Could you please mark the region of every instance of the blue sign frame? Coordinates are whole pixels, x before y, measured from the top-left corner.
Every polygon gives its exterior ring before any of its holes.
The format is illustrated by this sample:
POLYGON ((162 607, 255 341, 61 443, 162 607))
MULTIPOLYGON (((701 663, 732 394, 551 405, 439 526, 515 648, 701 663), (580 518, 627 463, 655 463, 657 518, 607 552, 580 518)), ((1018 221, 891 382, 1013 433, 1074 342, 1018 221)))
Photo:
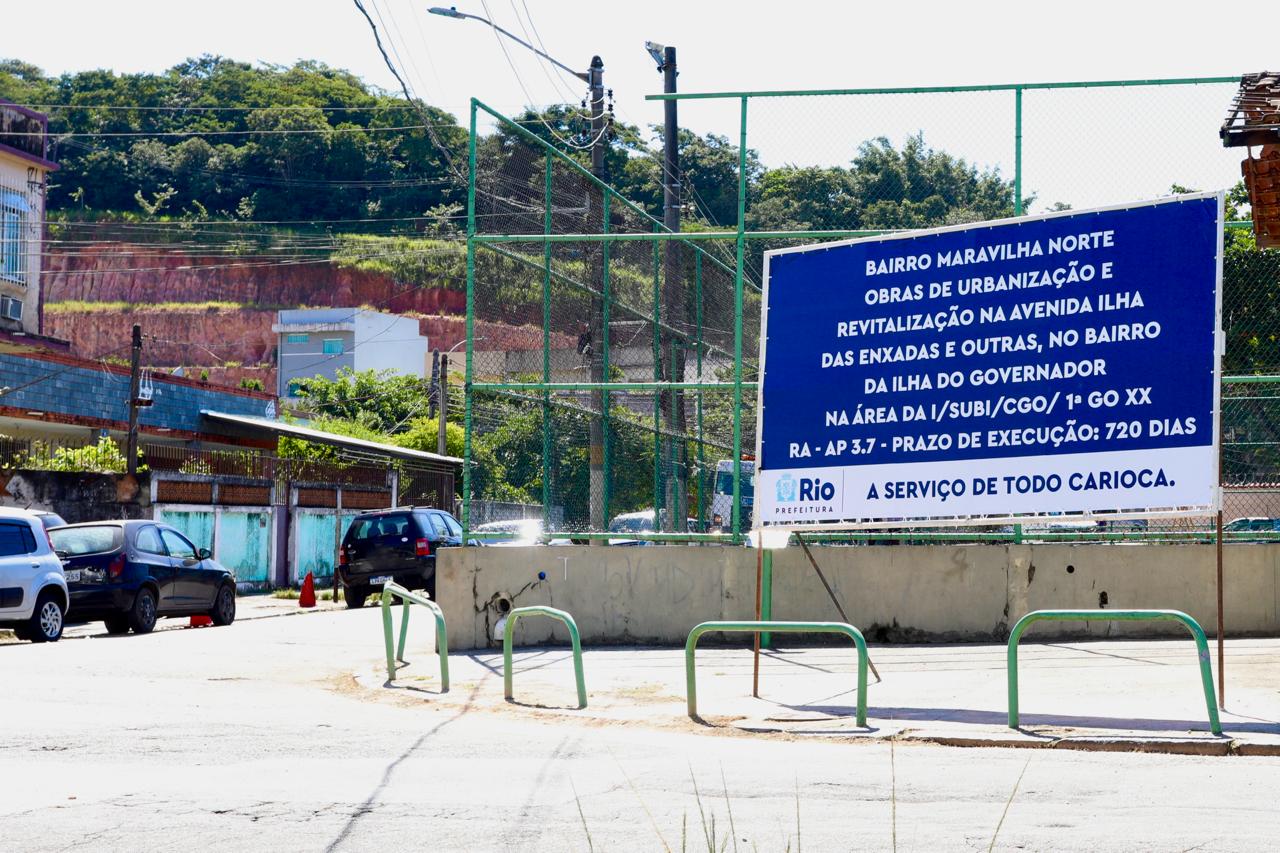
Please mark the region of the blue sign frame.
POLYGON ((1218 479, 1223 193, 1189 194, 1129 205, 1056 213, 766 252, 760 347, 755 525, 869 527, 902 525, 905 520, 982 524, 1042 515, 1118 518, 1215 513, 1221 504, 1218 479))

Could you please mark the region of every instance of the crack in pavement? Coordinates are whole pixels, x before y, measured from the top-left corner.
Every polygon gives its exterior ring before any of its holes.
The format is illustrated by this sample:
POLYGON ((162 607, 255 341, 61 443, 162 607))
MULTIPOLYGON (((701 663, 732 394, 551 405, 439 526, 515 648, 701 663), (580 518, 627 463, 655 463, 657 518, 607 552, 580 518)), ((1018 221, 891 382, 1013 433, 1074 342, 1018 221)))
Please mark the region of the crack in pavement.
POLYGON ((396 768, 410 757, 431 738, 447 726, 469 713, 474 706, 476 697, 487 679, 483 677, 473 688, 465 704, 457 713, 441 721, 424 733, 398 757, 387 766, 379 783, 370 794, 350 816, 339 834, 325 849, 327 853, 334 853, 347 841, 362 818, 376 809, 375 802, 382 791, 386 789, 396 768))

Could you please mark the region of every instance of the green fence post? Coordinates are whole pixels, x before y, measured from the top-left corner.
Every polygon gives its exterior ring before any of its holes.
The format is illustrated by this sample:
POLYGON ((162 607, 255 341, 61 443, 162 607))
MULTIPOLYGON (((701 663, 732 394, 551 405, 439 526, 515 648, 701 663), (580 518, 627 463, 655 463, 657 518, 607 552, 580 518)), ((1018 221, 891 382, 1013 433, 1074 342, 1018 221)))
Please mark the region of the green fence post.
POLYGON ((1023 212, 1022 185, 1022 124, 1023 120, 1022 109, 1023 89, 1019 87, 1014 89, 1015 99, 1015 141, 1014 214, 1020 216, 1023 212))
POLYGON ((691 718, 697 718, 695 655, 697 641, 703 634, 711 632, 760 633, 767 631, 783 633, 840 633, 849 637, 854 642, 858 656, 856 720, 858 726, 866 727, 866 703, 868 655, 865 639, 859 629, 846 623, 827 622, 749 621, 711 621, 699 624, 689 633, 685 648, 687 711, 691 718))
POLYGON ((587 698, 583 670, 580 636, 575 620, 568 612, 551 607, 537 605, 513 609, 507 614, 504 632, 503 648, 504 666, 504 699, 513 700, 513 673, 512 650, 514 629, 517 621, 522 615, 544 615, 557 620, 565 624, 570 635, 579 708, 587 708, 587 698))
POLYGON ((477 122, 477 100, 472 98, 470 104, 470 130, 468 148, 468 170, 466 272, 465 357, 463 502, 461 523, 464 543, 469 532, 472 477, 471 470, 472 462, 473 394, 471 385, 473 378, 473 344, 475 301, 475 250, 476 220, 475 213, 477 158, 476 126, 477 122))
MULTIPOLYGON (((543 390, 542 470, 543 530, 548 532, 553 528, 550 513, 552 495, 551 482, 551 457, 553 449, 552 430, 552 412, 550 404, 550 391, 543 390)), ((550 383, 551 275, 552 243, 546 242, 543 248, 544 275, 543 280, 543 339, 542 378, 544 383, 550 383)), ((545 161, 544 214, 544 234, 552 233, 553 224, 552 213, 553 161, 551 153, 547 153, 545 161)))
POLYGON ((1222 734, 1215 695, 1207 641, 1203 630, 1196 620, 1184 612, 1173 610, 1042 610, 1031 612, 1019 619, 1010 633, 1007 652, 1008 727, 1018 729, 1019 715, 1018 660, 1017 656, 1018 642, 1025 631, 1032 623, 1040 621, 1177 621, 1189 630, 1196 645, 1202 683, 1211 731, 1216 735, 1222 734))
MULTIPOLYGON (((704 524, 708 521, 705 511, 705 494, 707 486, 705 455, 703 411, 703 391, 698 389, 696 403, 697 432, 699 452, 698 471, 698 521, 704 524)), ((702 284, 703 286, 702 251, 695 252, 695 329, 697 378, 699 382, 703 381, 702 366, 703 348, 702 344, 703 328, 702 284)))
MULTIPOLYGON (((604 382, 611 382, 610 345, 611 304, 612 300, 610 267, 611 253, 611 243, 606 239, 602 245, 602 350, 604 382)), ((603 517, 606 528, 610 520, 612 489, 612 435, 610 411, 611 405, 611 394, 607 389, 601 392, 603 437, 603 517)), ((612 193, 604 190, 602 205, 603 217, 602 230, 605 235, 611 234, 611 207, 612 193)))
MULTIPOLYGON (((672 532, 674 520, 668 517, 666 529, 662 524, 663 510, 665 506, 664 459, 663 449, 665 444, 662 433, 661 410, 661 392, 655 392, 653 396, 654 428, 654 530, 660 532, 672 532)), ((663 378, 661 367, 661 243, 656 240, 652 243, 653 283, 653 327, 652 340, 653 378, 655 382, 661 382, 663 378)), ((656 224, 653 229, 656 234, 661 230, 656 224)))
POLYGON ((747 161, 747 118, 748 98, 743 96, 740 101, 740 121, 736 257, 734 304, 734 354, 733 481, 731 515, 731 531, 737 542, 741 532, 741 508, 742 404, 743 317, 745 245, 745 216, 747 181, 746 167, 747 161))

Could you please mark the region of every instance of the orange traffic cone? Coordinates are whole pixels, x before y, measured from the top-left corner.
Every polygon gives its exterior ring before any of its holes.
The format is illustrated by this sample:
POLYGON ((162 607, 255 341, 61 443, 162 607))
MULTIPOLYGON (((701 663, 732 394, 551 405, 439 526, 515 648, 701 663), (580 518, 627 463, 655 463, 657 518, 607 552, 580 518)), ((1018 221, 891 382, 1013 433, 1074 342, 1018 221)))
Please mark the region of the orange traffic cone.
POLYGON ((190 618, 190 622, 189 627, 193 628, 211 626, 213 625, 213 621, 211 617, 207 615, 192 615, 190 618))
POLYGON ((299 606, 303 608, 312 608, 316 606, 316 599, 314 587, 314 578, 312 572, 307 572, 304 579, 301 590, 299 600, 299 606))

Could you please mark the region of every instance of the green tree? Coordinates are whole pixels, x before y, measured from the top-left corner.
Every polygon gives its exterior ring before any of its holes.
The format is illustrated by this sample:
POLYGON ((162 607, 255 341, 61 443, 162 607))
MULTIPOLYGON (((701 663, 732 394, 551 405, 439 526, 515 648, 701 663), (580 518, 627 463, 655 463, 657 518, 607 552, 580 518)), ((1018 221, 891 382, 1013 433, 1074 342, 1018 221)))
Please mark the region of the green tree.
MULTIPOLYGON (((390 437, 360 421, 331 416, 321 416, 308 420, 305 427, 326 433, 382 443, 390 443, 390 437)), ((278 440, 277 451, 278 455, 285 458, 336 463, 341 461, 341 455, 336 447, 290 436, 281 436, 278 440)), ((293 423, 296 419, 285 418, 293 423)))
POLYGON ((213 55, 186 60, 163 73, 116 74, 102 69, 47 77, 39 68, 14 60, 0 60, 0 97, 39 108, 49 104, 51 138, 74 134, 52 152, 62 167, 49 186, 49 210, 137 211, 139 197, 149 202, 170 187, 174 193, 164 212, 224 217, 292 220, 412 216, 465 199, 465 185, 447 162, 465 162, 466 132, 449 113, 427 106, 424 113, 399 98, 369 86, 350 73, 305 60, 292 66, 250 65, 213 55))
POLYGON ((296 381, 302 408, 317 415, 361 424, 374 432, 385 435, 405 430, 411 419, 427 409, 429 383, 419 377, 396 374, 390 370, 376 371, 372 370, 356 371, 346 367, 339 369, 334 380, 321 376, 296 381))

